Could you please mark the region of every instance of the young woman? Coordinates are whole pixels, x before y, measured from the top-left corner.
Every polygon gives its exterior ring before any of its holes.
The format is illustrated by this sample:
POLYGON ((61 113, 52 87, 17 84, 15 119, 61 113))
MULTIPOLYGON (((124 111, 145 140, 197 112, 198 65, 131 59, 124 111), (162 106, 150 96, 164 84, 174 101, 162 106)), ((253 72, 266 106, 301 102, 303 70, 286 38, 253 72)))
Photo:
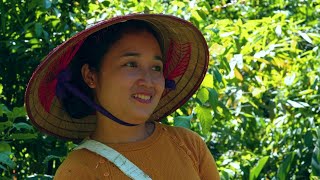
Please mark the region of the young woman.
POLYGON ((28 114, 34 125, 44 132, 66 139, 84 141, 70 153, 57 171, 54 179, 206 179, 219 179, 219 175, 213 158, 202 139, 196 133, 183 128, 167 126, 157 122, 183 105, 197 89, 202 81, 208 65, 208 51, 206 43, 201 33, 189 22, 172 16, 149 14, 135 14, 114 18, 100 23, 79 33, 52 51, 34 73, 29 83, 26 94, 26 103, 28 114))

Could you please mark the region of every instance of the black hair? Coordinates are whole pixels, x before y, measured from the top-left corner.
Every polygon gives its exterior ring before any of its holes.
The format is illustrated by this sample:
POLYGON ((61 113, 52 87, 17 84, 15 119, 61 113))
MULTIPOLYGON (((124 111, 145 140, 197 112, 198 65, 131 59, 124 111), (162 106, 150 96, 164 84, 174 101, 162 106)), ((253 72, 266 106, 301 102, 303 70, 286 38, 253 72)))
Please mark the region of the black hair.
MULTIPOLYGON (((123 22, 112 25, 104 29, 98 31, 88 36, 72 60, 68 67, 72 73, 72 77, 70 83, 72 84, 88 97, 93 100, 94 99, 94 95, 92 90, 84 81, 81 73, 81 69, 84 64, 88 64, 89 68, 94 71, 99 72, 101 63, 104 56, 108 52, 112 45, 122 38, 124 34, 129 33, 136 33, 146 31, 152 34, 157 40, 163 54, 163 50, 161 42, 161 38, 152 25, 147 22, 140 20, 129 20, 124 22, 123 22)), ((94 114, 95 110, 94 108, 88 105, 79 98, 71 93, 68 93, 67 98, 62 99, 62 103, 67 113, 73 118, 82 118, 94 114)))

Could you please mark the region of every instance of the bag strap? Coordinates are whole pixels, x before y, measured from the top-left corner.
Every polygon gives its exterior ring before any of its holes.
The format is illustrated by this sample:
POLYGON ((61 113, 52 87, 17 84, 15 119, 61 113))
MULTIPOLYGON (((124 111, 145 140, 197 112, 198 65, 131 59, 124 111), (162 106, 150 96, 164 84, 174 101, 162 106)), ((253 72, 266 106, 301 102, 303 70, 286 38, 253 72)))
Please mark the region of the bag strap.
POLYGON ((75 150, 84 148, 89 150, 107 159, 115 165, 125 174, 129 177, 134 180, 153 180, 134 164, 120 153, 108 146, 104 144, 94 140, 88 139, 90 140, 86 140, 81 144, 75 148, 73 149, 75 150))

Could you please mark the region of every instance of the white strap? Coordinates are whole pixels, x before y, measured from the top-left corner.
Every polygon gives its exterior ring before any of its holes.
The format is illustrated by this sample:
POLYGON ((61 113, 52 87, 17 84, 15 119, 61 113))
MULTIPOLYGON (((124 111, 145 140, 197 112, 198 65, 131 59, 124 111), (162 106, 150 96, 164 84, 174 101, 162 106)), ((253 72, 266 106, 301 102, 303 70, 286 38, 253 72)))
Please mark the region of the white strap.
POLYGON ((134 164, 120 153, 106 145, 94 140, 86 140, 81 144, 74 149, 74 150, 78 149, 82 149, 84 148, 89 150, 104 157, 114 164, 125 174, 129 177, 134 180, 153 180, 134 164))

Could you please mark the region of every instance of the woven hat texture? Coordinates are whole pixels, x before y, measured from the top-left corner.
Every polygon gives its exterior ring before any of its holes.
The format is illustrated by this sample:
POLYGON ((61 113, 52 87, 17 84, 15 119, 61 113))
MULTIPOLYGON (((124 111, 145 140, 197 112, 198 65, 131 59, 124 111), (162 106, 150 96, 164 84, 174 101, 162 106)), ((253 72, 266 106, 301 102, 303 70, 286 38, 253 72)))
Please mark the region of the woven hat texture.
POLYGON ((119 23, 133 19, 146 21, 152 25, 157 33, 162 37, 162 43, 166 57, 165 76, 169 76, 173 70, 177 76, 164 78, 172 78, 176 84, 176 88, 172 90, 165 89, 162 97, 158 105, 149 119, 159 121, 173 112, 180 107, 193 95, 200 85, 206 73, 209 59, 208 48, 205 39, 199 30, 188 21, 170 15, 154 14, 130 14, 132 15, 121 16, 106 20, 92 26, 78 33, 51 51, 37 68, 34 72, 28 84, 25 96, 25 99, 28 115, 34 125, 40 130, 48 134, 56 136, 65 139, 76 140, 80 140, 86 137, 95 130, 96 120, 95 114, 79 119, 74 119, 65 111, 60 101, 55 95, 55 87, 57 80, 57 76, 60 71, 67 67, 69 62, 63 62, 62 57, 72 48, 75 52, 81 42, 90 35, 113 24, 119 23), (186 68, 179 73, 180 68, 175 68, 182 64, 186 68))

